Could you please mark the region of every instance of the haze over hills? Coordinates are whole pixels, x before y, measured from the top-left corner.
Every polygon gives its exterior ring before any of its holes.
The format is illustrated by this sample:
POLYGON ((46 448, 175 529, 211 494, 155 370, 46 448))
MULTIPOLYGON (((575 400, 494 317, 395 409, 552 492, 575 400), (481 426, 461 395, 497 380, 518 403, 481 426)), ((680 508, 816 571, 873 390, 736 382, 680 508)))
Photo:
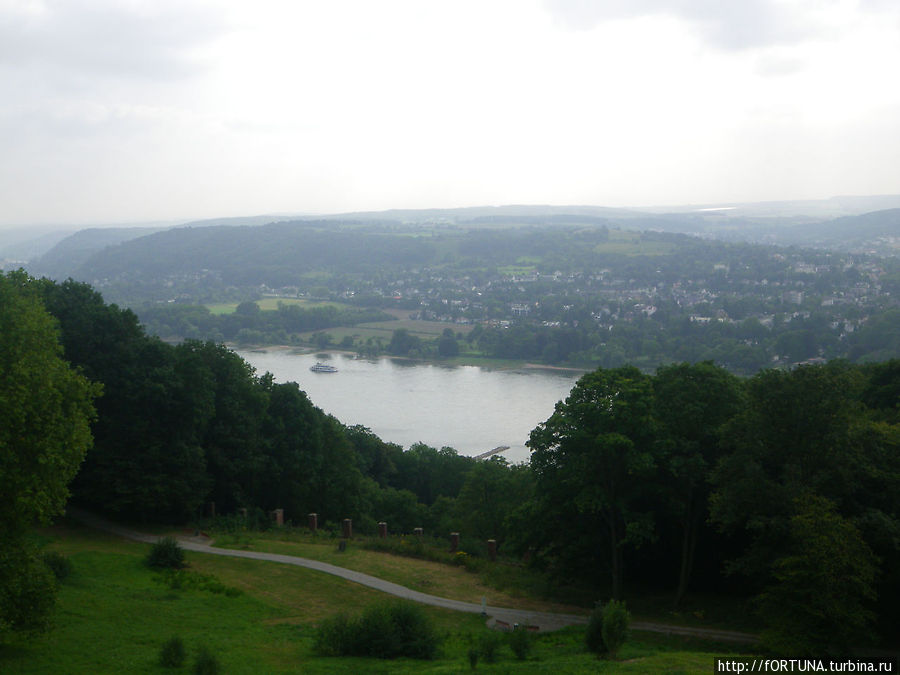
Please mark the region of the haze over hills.
MULTIPOLYGON (((885 253, 893 253, 888 238, 900 236, 900 195, 864 197, 836 197, 828 200, 747 204, 724 206, 686 206, 663 209, 618 209, 585 205, 520 205, 402 210, 321 215, 289 216, 268 215, 208 219, 186 223, 175 229, 190 230, 219 227, 251 228, 277 222, 313 222, 347 229, 374 225, 389 227, 424 225, 456 227, 467 229, 524 226, 604 226, 622 229, 673 232, 737 241, 842 248, 878 245, 885 253), (815 217, 825 213, 841 217, 834 218, 815 217), (871 206, 892 206, 875 212, 871 206)), ((18 255, 4 255, 18 263, 30 260, 29 270, 60 279, 74 273, 91 278, 109 263, 109 257, 131 256, 131 247, 110 254, 97 270, 92 271, 87 261, 104 249, 159 232, 161 227, 91 228, 77 232, 56 243, 51 234, 30 242, 19 241, 18 255)), ((186 255, 193 260, 211 233, 173 234, 166 247, 169 256, 186 255)))

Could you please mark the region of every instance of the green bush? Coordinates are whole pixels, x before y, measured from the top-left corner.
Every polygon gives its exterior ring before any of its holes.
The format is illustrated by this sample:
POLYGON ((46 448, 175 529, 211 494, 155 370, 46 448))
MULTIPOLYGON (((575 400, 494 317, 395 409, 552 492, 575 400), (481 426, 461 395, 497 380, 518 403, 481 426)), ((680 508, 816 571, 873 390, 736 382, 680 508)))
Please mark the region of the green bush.
POLYGON ((164 537, 157 541, 152 547, 146 558, 147 565, 154 568, 180 569, 186 566, 184 551, 173 537, 164 537))
POLYGON ((354 618, 341 615, 324 620, 317 629, 313 648, 322 655, 337 656, 363 656, 379 658, 395 658, 403 656, 412 658, 431 659, 436 656, 439 640, 430 621, 420 606, 404 601, 394 601, 374 605, 366 609, 360 617, 354 618))
POLYGON ((606 653, 607 649, 602 637, 603 619, 603 606, 598 602, 590 615, 585 633, 585 644, 588 650, 593 653, 600 654, 606 653))
POLYGON ((502 642, 502 635, 494 631, 490 631, 483 634, 479 642, 479 651, 481 655, 486 663, 494 663, 496 660, 496 653, 502 642))
POLYGON ((630 620, 630 614, 626 609, 624 601, 611 600, 602 610, 602 627, 601 632, 604 644, 612 657, 614 658, 627 637, 628 627, 630 620))
POLYGON ((195 675, 217 675, 221 670, 218 660, 208 649, 204 647, 199 650, 194 664, 193 671, 195 675))
POLYGON ((51 551, 43 553, 42 558, 45 565, 51 570, 58 581, 62 581, 70 576, 73 569, 73 566, 69 558, 55 551, 51 551))
POLYGON ((508 634, 508 643, 511 649, 518 660, 526 660, 530 653, 533 645, 533 637, 529 631, 524 627, 520 627, 508 634))
POLYGON ((161 649, 159 661, 163 667, 174 668, 179 668, 184 664, 186 657, 186 653, 183 641, 178 637, 173 637, 165 643, 161 649))
POLYGON ((479 652, 477 648, 471 647, 468 651, 468 658, 471 670, 476 670, 479 657, 479 652))

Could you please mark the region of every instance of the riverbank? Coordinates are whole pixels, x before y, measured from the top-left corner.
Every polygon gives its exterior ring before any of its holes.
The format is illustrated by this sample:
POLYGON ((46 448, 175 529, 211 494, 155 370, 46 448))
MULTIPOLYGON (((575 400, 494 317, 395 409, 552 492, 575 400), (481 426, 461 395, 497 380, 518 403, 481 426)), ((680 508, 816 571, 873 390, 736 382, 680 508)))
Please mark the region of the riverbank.
POLYGON ((275 352, 303 355, 310 354, 343 355, 347 357, 374 361, 383 358, 415 364, 447 366, 471 366, 500 371, 535 370, 543 370, 563 373, 580 374, 591 372, 587 367, 559 366, 529 362, 524 360, 465 355, 449 358, 437 359, 417 358, 384 354, 372 357, 359 356, 358 351, 329 348, 323 349, 307 346, 275 344, 271 345, 240 345, 226 341, 225 346, 236 352, 266 353, 275 352))

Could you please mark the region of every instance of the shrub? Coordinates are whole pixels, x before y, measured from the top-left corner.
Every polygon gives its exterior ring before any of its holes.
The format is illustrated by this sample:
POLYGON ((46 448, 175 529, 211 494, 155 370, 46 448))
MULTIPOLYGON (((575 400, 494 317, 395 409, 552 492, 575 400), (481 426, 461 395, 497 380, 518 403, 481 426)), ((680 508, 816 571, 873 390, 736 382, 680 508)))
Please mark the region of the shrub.
POLYGON ((601 603, 597 602, 595 607, 591 613, 589 619, 585 633, 585 645, 589 651, 598 654, 606 653, 607 649, 602 637, 603 617, 603 608, 601 603))
POLYGON ((508 642, 511 649, 518 660, 525 660, 530 653, 533 645, 533 638, 530 632, 525 627, 520 627, 508 634, 508 642))
POLYGON ((157 541, 151 548, 146 559, 147 566, 158 568, 180 569, 186 566, 185 557, 185 552, 174 538, 170 537, 164 537, 157 541))
POLYGON ((43 561, 50 569, 59 582, 69 577, 73 569, 73 566, 69 558, 57 552, 45 552, 42 556, 43 561))
POLYGON ((174 668, 179 668, 184 664, 186 657, 186 653, 183 641, 178 637, 173 637, 164 644, 160 652, 160 663, 163 667, 174 668))
POLYGON ((221 669, 217 658, 205 647, 199 650, 195 661, 193 671, 195 675, 218 675, 221 669))
POLYGON ((313 646, 319 654, 333 656, 364 656, 380 658, 396 658, 401 656, 424 659, 435 658, 439 640, 430 621, 421 607, 412 603, 395 601, 373 605, 367 609, 356 619, 341 615, 324 620, 317 630, 313 646))
POLYGON ((630 614, 626 609, 624 601, 611 600, 602 610, 602 627, 601 632, 604 644, 611 655, 614 659, 619 649, 626 640, 630 618, 630 614))
POLYGON ((479 651, 485 662, 493 664, 496 660, 496 653, 502 642, 502 636, 498 633, 491 631, 483 634, 479 642, 479 651))

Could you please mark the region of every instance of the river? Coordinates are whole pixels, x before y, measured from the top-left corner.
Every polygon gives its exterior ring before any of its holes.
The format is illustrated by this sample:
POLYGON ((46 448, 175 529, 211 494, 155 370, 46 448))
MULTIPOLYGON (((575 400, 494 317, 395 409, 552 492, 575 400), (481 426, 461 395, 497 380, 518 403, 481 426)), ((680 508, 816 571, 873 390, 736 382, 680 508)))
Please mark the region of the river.
POLYGON ((437 448, 451 446, 461 454, 471 456, 502 446, 510 446, 501 456, 514 463, 527 461, 529 452, 525 445, 531 430, 553 413, 556 402, 566 397, 578 378, 578 373, 537 369, 495 370, 474 366, 448 366, 386 358, 359 359, 343 354, 297 354, 285 349, 272 349, 263 351, 237 351, 258 373, 271 372, 277 382, 296 381, 315 405, 348 425, 359 424, 369 428, 382 439, 407 448, 418 441, 437 448), (309 367, 320 361, 337 367, 337 373, 313 373, 309 367))

